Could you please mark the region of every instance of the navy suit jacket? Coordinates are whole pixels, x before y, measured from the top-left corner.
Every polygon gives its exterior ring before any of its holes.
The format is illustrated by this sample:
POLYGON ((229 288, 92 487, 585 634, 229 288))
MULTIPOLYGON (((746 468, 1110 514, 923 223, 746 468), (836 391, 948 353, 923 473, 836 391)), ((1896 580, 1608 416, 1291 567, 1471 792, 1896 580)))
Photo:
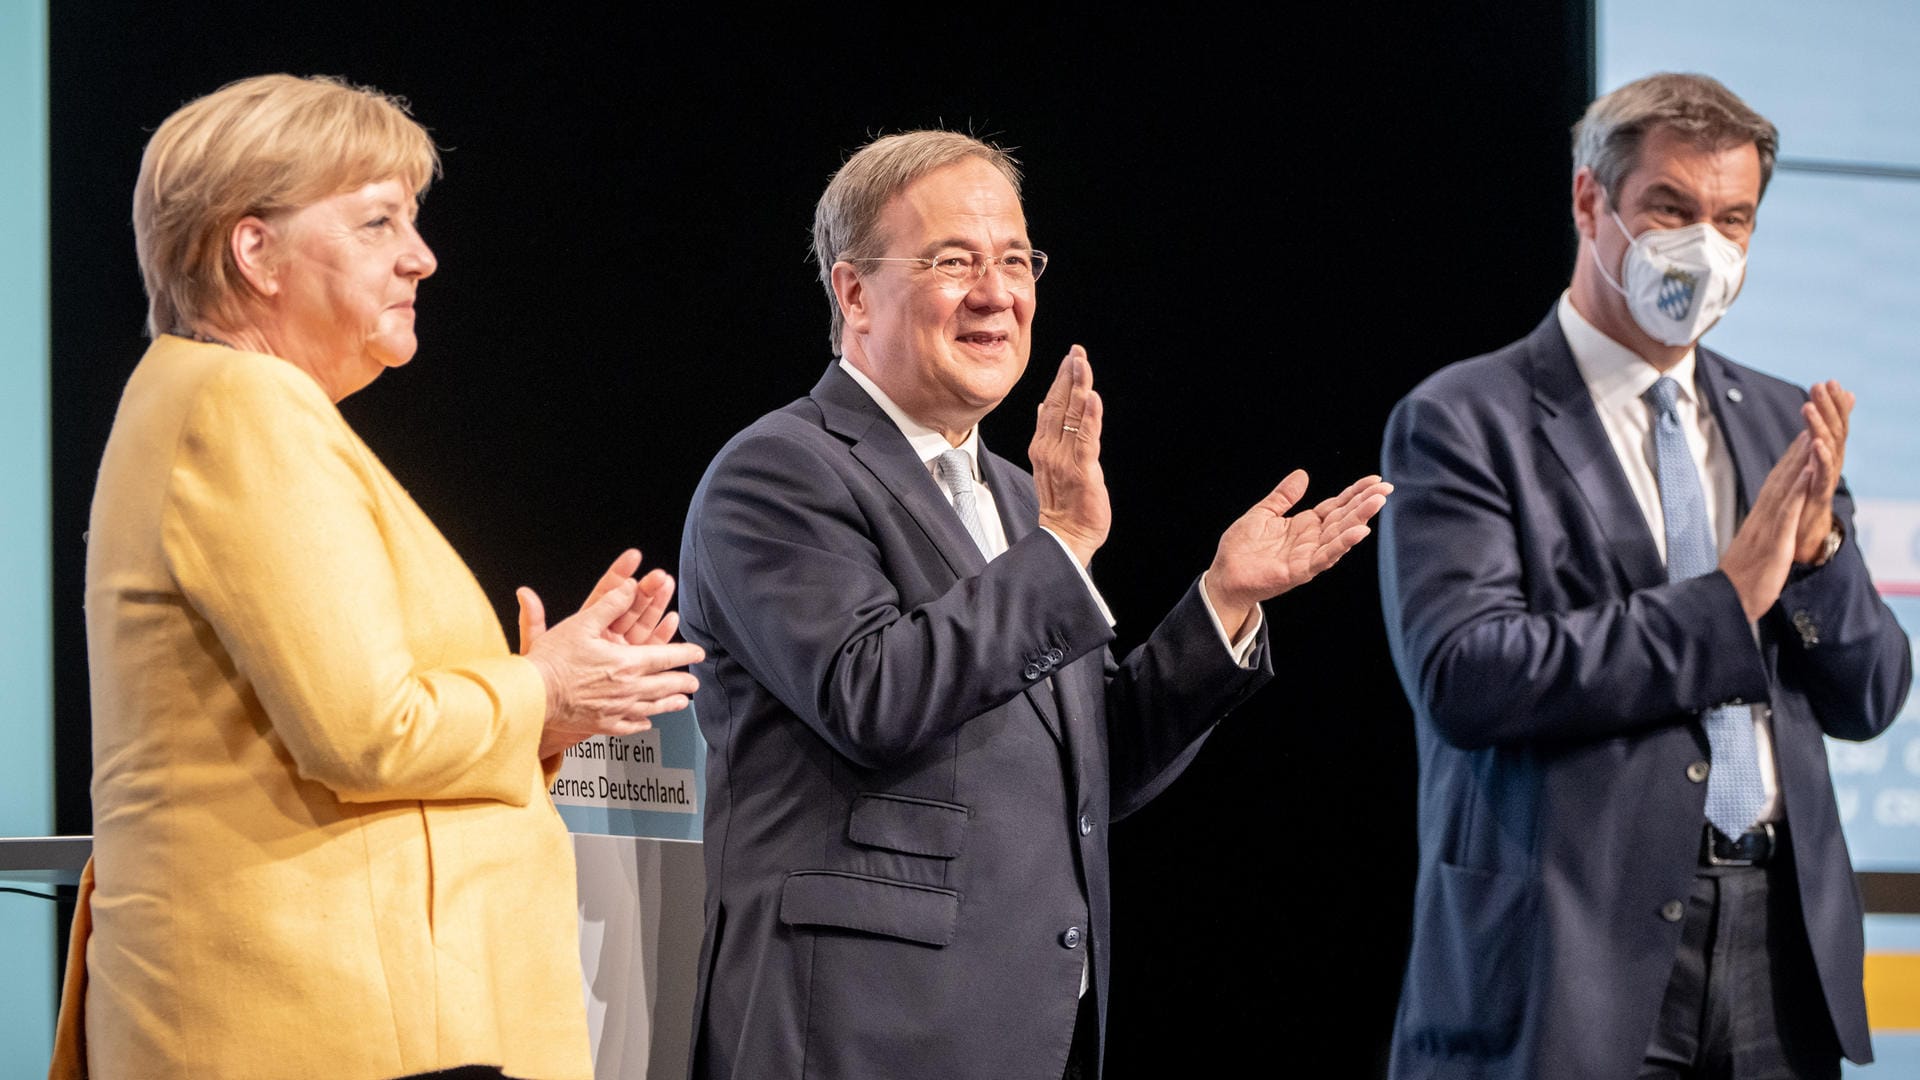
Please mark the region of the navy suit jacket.
MULTIPOLYGON (((1871 1060, 1862 992, 1861 907, 1839 823, 1821 736, 1866 740, 1894 721, 1911 681, 1909 644, 1871 584, 1852 530, 1852 502, 1843 485, 1833 504, 1847 540, 1835 558, 1818 570, 1796 567, 1775 608, 1760 621, 1757 647, 1730 581, 1720 572, 1672 584, 1553 313, 1524 340, 1434 374, 1396 406, 1384 441, 1384 473, 1398 487, 1382 516, 1381 590, 1394 661, 1415 713, 1419 763, 1419 868, 1411 953, 1394 1034, 1392 1077, 1616 1078, 1634 1075, 1650 1038, 1682 930, 1662 906, 1687 896, 1698 858, 1706 786, 1689 767, 1709 756, 1699 712, 1720 703, 1767 703, 1809 942, 1842 1051, 1857 1062, 1871 1060)), ((1735 463, 1742 510, 1751 505, 1769 469, 1802 427, 1803 390, 1699 349, 1696 390, 1713 409, 1735 463)))
POLYGON ((900 430, 850 376, 832 366, 809 396, 763 418, 729 442, 711 465, 690 506, 680 561, 685 636, 706 649, 695 710, 710 747, 705 842, 707 890, 692 1069, 696 1077, 1060 1077, 1066 1063, 1083 968, 1089 956, 1102 1023, 1109 968, 1107 826, 1160 791, 1191 759, 1211 725, 1271 675, 1263 629, 1252 671, 1233 664, 1193 587, 1143 646, 1116 665, 1105 649, 1113 634, 1063 547, 1039 529, 1032 477, 999 456, 983 452, 980 467, 1002 513, 1010 549, 988 564, 900 430))

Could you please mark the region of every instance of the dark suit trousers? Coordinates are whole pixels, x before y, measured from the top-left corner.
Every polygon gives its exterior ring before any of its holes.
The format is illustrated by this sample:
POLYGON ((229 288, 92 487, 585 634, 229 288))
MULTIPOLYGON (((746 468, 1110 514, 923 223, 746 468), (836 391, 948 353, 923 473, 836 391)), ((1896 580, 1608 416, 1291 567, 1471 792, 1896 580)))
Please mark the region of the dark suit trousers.
POLYGON ((1790 835, 1782 829, 1781 852, 1765 867, 1700 867, 1688 898, 1681 944, 1640 1076, 1642 1080, 1832 1080, 1840 1076, 1839 1050, 1806 938, 1793 867, 1790 835))

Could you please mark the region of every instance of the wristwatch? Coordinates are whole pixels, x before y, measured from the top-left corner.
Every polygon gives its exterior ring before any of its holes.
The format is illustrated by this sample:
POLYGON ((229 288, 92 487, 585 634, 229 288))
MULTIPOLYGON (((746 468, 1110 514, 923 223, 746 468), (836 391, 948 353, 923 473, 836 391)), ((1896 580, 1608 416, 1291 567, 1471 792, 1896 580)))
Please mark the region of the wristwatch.
POLYGON ((1829 532, 1823 542, 1820 552, 1813 562, 1808 565, 1815 567, 1823 566, 1831 560, 1843 544, 1843 534, 1839 520, 1835 517, 1832 521, 1829 532))

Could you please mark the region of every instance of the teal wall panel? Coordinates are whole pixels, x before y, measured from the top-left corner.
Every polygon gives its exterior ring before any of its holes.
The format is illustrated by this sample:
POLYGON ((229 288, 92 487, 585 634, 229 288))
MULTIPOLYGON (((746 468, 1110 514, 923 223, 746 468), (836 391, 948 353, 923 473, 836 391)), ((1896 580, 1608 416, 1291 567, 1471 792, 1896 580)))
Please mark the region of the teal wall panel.
MULTIPOLYGON (((43 835, 52 828, 48 375, 49 356, 46 11, 43 0, 0 0, 0 584, 5 590, 0 613, 0 835, 43 835)), ((0 1016, 0 1074, 26 1076, 44 1069, 55 1014, 53 905, 14 893, 0 896, 0 1016)))

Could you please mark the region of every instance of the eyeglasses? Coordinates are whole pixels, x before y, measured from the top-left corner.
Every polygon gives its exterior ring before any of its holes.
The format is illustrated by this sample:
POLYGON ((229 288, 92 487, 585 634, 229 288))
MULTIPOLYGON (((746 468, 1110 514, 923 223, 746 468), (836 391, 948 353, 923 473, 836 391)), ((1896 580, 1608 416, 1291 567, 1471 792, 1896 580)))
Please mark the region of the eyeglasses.
POLYGON ((867 262, 902 263, 932 271, 953 284, 970 288, 985 275, 989 267, 997 268, 1008 287, 1019 288, 1029 286, 1040 278, 1047 266, 1048 256, 1039 250, 1017 249, 996 257, 977 251, 949 250, 932 257, 851 257, 843 260, 856 263, 867 262))

